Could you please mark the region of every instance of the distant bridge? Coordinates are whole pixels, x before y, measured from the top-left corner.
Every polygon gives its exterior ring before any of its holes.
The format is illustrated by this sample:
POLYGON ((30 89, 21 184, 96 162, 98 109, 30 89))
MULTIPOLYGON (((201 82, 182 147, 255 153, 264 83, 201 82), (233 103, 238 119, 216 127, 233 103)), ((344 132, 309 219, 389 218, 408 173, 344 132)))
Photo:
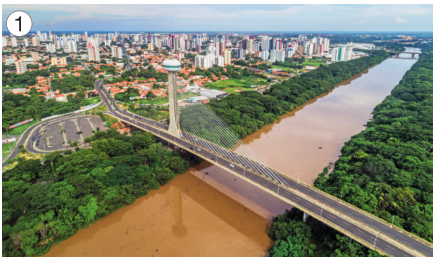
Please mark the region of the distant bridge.
POLYGON ((401 58, 404 59, 414 59, 414 58, 416 54, 419 55, 423 53, 419 52, 405 51, 401 52, 391 51, 386 51, 390 54, 390 58, 391 57, 395 56, 396 58, 400 58, 399 55, 400 54, 412 54, 412 57, 410 58, 401 58))

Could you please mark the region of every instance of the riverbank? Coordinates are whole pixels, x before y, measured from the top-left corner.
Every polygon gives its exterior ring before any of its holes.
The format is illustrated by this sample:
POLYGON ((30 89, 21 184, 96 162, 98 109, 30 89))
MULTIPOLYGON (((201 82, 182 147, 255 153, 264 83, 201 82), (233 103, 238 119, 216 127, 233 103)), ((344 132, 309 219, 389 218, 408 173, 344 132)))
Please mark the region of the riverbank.
POLYGON ((42 168, 40 159, 31 159, 19 161, 15 167, 4 172, 2 176, 3 242, 2 256, 33 256, 45 254, 55 244, 73 235, 78 230, 91 226, 95 221, 111 214, 121 207, 134 203, 137 198, 146 195, 148 191, 158 189, 176 176, 185 172, 191 166, 200 161, 188 153, 180 153, 164 149, 151 133, 137 133, 131 136, 122 135, 113 128, 106 131, 97 131, 93 136, 92 149, 80 149, 73 153, 54 152, 45 156, 42 168))
POLYGON ((339 160, 335 162, 335 170, 327 177, 323 172, 315 181, 316 187, 335 196, 342 196, 342 199, 360 208, 416 235, 431 242, 433 241, 433 153, 433 129, 432 125, 433 103, 433 59, 432 54, 424 54, 405 75, 399 85, 394 88, 391 95, 375 108, 372 121, 368 122, 366 130, 354 136, 341 150, 342 155, 339 160))
MULTIPOLYGON (((156 191, 150 191, 148 196, 143 198, 147 202, 137 202, 118 210, 123 212, 122 217, 113 217, 118 211, 96 222, 90 227, 77 232, 81 239, 77 239, 73 236, 50 250, 47 256, 85 256, 96 250, 103 256, 114 256, 129 253, 133 256, 156 256, 155 249, 150 250, 154 244, 162 245, 157 248, 161 255, 184 256, 186 250, 194 249, 189 256, 265 256, 272 243, 267 233, 270 227, 269 220, 292 206, 259 189, 239 178, 203 160, 199 165, 189 169, 185 174, 170 181, 162 188, 156 191), (187 237, 176 237, 172 230, 172 226, 175 221, 175 212, 180 209, 174 199, 176 190, 182 190, 182 210, 183 222, 187 232, 187 237), (155 224, 145 235, 142 230, 145 222, 155 224), (254 225, 249 220, 262 219, 254 225), (230 234, 230 241, 224 234, 230 234), (85 243, 80 241, 88 237, 85 243), (128 226, 128 234, 124 234, 128 226), (247 229, 254 233, 247 233, 247 229), (202 226, 202 217, 205 221, 202 226)), ((301 173, 300 180, 311 184, 324 167, 337 159, 342 145, 352 136, 364 129, 364 125, 371 116, 369 112, 389 94, 415 60, 388 59, 341 84, 337 85, 334 89, 281 116, 278 120, 249 135, 244 139, 258 155, 265 159, 268 165, 294 177, 298 177, 296 169, 301 173), (313 139, 312 144, 300 146, 296 143, 313 139), (300 158, 316 158, 307 163, 300 158), (323 149, 318 149, 320 141, 323 149)))
MULTIPOLYGON (((373 110, 373 119, 367 123, 367 129, 352 137, 341 149, 341 157, 336 161, 334 170, 329 175, 326 167, 315 181, 316 187, 383 219, 419 236, 431 242, 433 226, 432 205, 432 185, 425 185, 420 182, 423 177, 425 183, 432 183, 432 145, 433 135, 432 122, 433 68, 432 54, 422 56, 405 74, 402 80, 380 104, 373 110), (421 165, 427 163, 430 167, 422 171, 421 165), (411 156, 419 161, 406 161, 411 156), (415 210, 419 208, 430 208, 427 210, 415 210), (400 177, 405 174, 411 174, 407 177, 400 177), (394 213, 395 219, 391 219, 394 213)), ((274 217, 272 227, 269 231, 269 236, 277 242, 270 250, 271 256, 328 256, 355 257, 380 256, 377 252, 371 251, 315 219, 309 218, 306 223, 302 221, 303 212, 293 208, 290 212, 274 217)))

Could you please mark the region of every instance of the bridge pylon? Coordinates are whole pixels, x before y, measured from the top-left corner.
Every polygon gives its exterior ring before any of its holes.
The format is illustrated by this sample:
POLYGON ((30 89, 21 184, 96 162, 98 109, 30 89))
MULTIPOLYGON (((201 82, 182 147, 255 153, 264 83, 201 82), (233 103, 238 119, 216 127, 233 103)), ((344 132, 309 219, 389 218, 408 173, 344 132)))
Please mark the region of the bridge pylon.
POLYGON ((179 138, 181 134, 179 123, 179 115, 178 106, 177 93, 176 76, 176 72, 181 69, 181 64, 178 60, 174 59, 168 59, 163 62, 163 67, 168 73, 168 82, 169 104, 169 117, 170 121, 169 126, 168 133, 179 138))

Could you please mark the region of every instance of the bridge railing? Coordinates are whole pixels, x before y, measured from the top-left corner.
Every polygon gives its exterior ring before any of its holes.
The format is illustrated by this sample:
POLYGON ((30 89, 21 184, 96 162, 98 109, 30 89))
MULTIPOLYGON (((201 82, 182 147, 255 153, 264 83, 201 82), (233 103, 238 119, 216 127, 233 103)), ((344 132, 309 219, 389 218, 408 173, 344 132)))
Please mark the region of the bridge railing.
MULTIPOLYGON (((315 212, 303 206, 296 201, 290 199, 290 203, 296 207, 308 213, 309 215, 339 231, 371 249, 375 249, 379 251, 383 254, 388 254, 388 253, 378 248, 374 247, 374 245, 367 240, 360 237, 338 226, 333 223, 322 217, 322 213, 315 212)), ((279 186, 280 183, 263 175, 256 171, 250 168, 246 168, 246 170, 262 178, 267 178, 268 181, 273 183, 279 186)), ((363 229, 367 230, 365 226, 358 221, 352 221, 351 217, 345 214, 347 221, 363 229)), ((305 200, 315 205, 320 208, 320 206, 323 204, 310 197, 305 200)), ((187 151, 189 148, 184 145, 178 142, 178 138, 170 139, 170 141, 180 147, 184 147, 187 151)), ((291 192, 295 192, 295 189, 298 194, 302 193, 298 191, 293 187, 280 186, 283 188, 291 192)), ((410 251, 408 247, 399 245, 393 245, 399 248, 406 252, 410 251)), ((199 146, 212 154, 221 155, 210 149, 206 147, 199 146)), ((183 139, 183 140, 191 145, 198 147, 199 145, 195 143, 190 142, 189 140, 183 139)), ((390 239, 392 238, 382 232, 383 240, 386 237, 390 239)), ((162 135, 165 132, 160 132, 159 136, 164 139, 166 139, 166 137, 162 135)), ((155 126, 146 124, 148 128, 155 129, 155 126)), ((189 152, 191 152, 199 156, 204 156, 197 153, 195 150, 189 152)), ((253 183, 263 189, 266 189, 259 184, 253 183)), ((233 162, 243 168, 244 166, 236 162, 233 162)), ((231 158, 225 157, 228 161, 232 161, 231 158)), ((132 123, 130 124, 134 125, 139 128, 142 128, 132 123)), ((226 166, 226 169, 231 171, 231 169, 226 166)), ((370 232, 374 236, 376 232, 370 232)), ((218 165, 223 165, 219 162, 217 162, 218 165)), ((324 212, 328 211, 325 207, 324 212)), ((343 215, 338 217, 343 218, 343 215)), ((268 191, 272 194, 274 192, 268 191)), ((303 198, 307 196, 302 195, 303 198)), ((283 199, 288 200, 287 197, 283 199)), ((251 182, 254 181, 247 179, 251 182)), ((279 197, 279 190, 278 195, 279 197)))
MULTIPOLYGON (((252 162, 252 159, 244 157, 245 156, 227 150, 223 153, 224 148, 217 145, 199 137, 195 136, 194 138, 198 139, 198 142, 194 142, 188 139, 184 138, 184 142, 185 141, 195 146, 199 146, 203 149, 207 150, 209 153, 226 158, 227 160, 232 162, 240 167, 255 173, 260 173, 262 176, 267 177, 272 180, 278 184, 280 182, 269 176, 262 174, 262 172, 257 170, 260 165, 287 179, 291 179, 294 183, 298 181, 294 178, 269 167, 260 163, 256 162, 252 162), (239 158, 239 157, 244 159, 235 160, 235 158, 239 158), (251 164, 251 167, 247 166, 251 164), (256 165, 253 168, 252 165, 256 165)), ((369 217, 375 221, 379 222, 388 227, 390 227, 391 224, 380 218, 358 208, 329 194, 309 185, 302 182, 297 183, 313 190, 321 195, 326 197, 334 201, 339 203, 344 206, 349 207, 356 211, 369 217)), ((433 248, 433 244, 422 239, 398 227, 394 226, 393 225, 392 229, 427 246, 433 248)), ((152 128, 160 127, 163 130, 167 130, 161 127, 145 121, 144 123, 148 125, 152 128)), ((191 134, 183 132, 183 135, 187 137, 191 134)), ((290 189, 295 189, 289 185, 287 185, 290 189)), ((130 112, 127 113, 138 116, 130 112)), ((396 241, 402 244, 399 240, 394 240, 396 241)), ((161 125, 157 121, 156 124, 161 125)), ((148 119, 150 121, 154 121, 149 119, 148 119)), ((386 236, 391 237, 386 234, 386 236)), ((175 137, 174 140, 175 143, 175 137)))

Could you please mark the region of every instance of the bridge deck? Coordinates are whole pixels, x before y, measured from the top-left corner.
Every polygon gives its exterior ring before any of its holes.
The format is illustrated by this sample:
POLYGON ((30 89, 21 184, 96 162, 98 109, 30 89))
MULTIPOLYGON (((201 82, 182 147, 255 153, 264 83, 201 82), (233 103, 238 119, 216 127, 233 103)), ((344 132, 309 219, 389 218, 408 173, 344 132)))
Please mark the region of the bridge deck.
MULTIPOLYGON (((173 144, 199 156, 228 171, 243 178, 264 190, 290 203, 319 220, 370 248, 392 256, 433 256, 433 245, 415 236, 396 227, 390 227, 390 224, 360 209, 341 201, 334 197, 304 183, 299 183, 293 178, 248 158, 244 157, 198 137, 183 133, 184 138, 175 137, 167 133, 168 126, 152 120, 134 115, 119 108, 114 101, 103 88, 102 98, 111 114, 121 120, 144 131, 148 131, 173 144), (269 178, 271 171, 275 174, 275 178, 269 178), (111 106, 108 97, 111 99, 115 105, 111 106), (199 141, 190 141, 195 139, 199 141)), ((97 81, 97 91, 102 85, 102 81, 97 81)))

